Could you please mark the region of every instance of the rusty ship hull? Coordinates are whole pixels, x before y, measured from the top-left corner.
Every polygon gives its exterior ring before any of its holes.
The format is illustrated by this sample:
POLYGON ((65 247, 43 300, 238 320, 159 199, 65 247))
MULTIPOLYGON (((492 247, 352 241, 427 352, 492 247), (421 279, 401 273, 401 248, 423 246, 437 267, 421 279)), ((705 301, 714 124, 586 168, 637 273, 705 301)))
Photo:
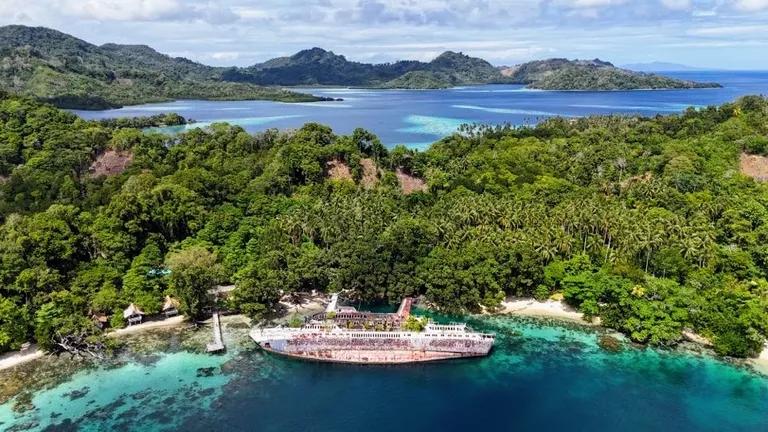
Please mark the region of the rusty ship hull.
MULTIPOLYGON (((436 361, 483 356, 488 355, 494 345, 495 335, 475 332, 461 324, 441 325, 429 322, 422 331, 388 330, 377 331, 354 327, 355 323, 379 319, 378 325, 395 329, 410 313, 410 299, 406 299, 398 312, 387 317, 380 314, 372 315, 347 309, 330 319, 323 319, 326 315, 311 320, 299 328, 279 327, 252 330, 250 336, 265 351, 294 358, 316 361, 363 364, 398 364, 436 361)), ((331 303, 334 308, 326 312, 336 312, 334 299, 331 303)))
POLYGON ((464 355, 455 353, 435 352, 421 352, 404 350, 382 351, 355 350, 343 351, 338 351, 330 350, 311 352, 291 353, 282 352, 262 347, 264 351, 277 355, 295 359, 316 362, 381 365, 432 362, 445 361, 455 359, 484 356, 484 354, 464 355))
POLYGON ((368 364, 394 364, 435 361, 488 355, 493 345, 494 337, 490 335, 476 333, 456 334, 452 335, 434 330, 434 326, 428 326, 424 332, 357 332, 331 328, 303 329, 269 329, 252 331, 251 337, 266 351, 291 357, 319 361, 368 364))

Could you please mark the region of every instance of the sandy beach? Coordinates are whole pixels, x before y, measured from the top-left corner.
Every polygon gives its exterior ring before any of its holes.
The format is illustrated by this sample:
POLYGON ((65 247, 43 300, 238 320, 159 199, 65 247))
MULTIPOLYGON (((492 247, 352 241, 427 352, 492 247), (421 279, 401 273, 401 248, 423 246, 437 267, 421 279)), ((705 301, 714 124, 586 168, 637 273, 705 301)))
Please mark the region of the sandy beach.
MULTIPOLYGON (((185 322, 185 317, 181 316, 175 316, 164 320, 150 321, 116 330, 106 333, 106 336, 114 337, 129 334, 135 333, 155 328, 159 328, 175 326, 179 325, 185 322)), ((28 350, 12 352, 0 355, 0 370, 8 369, 40 358, 44 356, 44 352, 36 348, 33 344, 28 350)))
POLYGON ((33 344, 30 348, 24 351, 19 351, 7 353, 0 356, 0 370, 8 369, 27 362, 43 357, 44 353, 42 350, 37 349, 33 344))
POLYGON ((184 316, 180 315, 161 320, 142 322, 144 323, 129 326, 106 333, 107 336, 117 336, 134 333, 150 329, 174 326, 182 324, 185 320, 184 316))
POLYGON ((682 330, 682 335, 685 340, 698 344, 705 347, 710 348, 713 346, 712 342, 707 338, 696 333, 693 330, 687 329, 682 330))
POLYGON ((296 304, 281 300, 280 303, 285 309, 285 314, 282 318, 289 319, 294 315, 297 314, 301 316, 308 316, 325 310, 328 303, 328 297, 324 295, 316 295, 314 296, 310 296, 303 298, 301 304, 296 304))
POLYGON ((768 375, 768 343, 766 343, 763 350, 759 356, 754 359, 750 359, 749 362, 756 370, 764 374, 768 375))
MULTIPOLYGON (((140 324, 133 325, 107 332, 105 335, 109 337, 119 337, 125 335, 133 334, 152 329, 173 327, 181 325, 188 321, 183 316, 179 315, 170 318, 146 321, 140 324)), ((286 312, 282 319, 286 320, 295 314, 302 316, 307 316, 324 310, 327 303, 327 298, 322 295, 317 295, 304 298, 301 304, 293 304, 286 302, 280 302, 285 308, 286 312)), ((22 351, 11 352, 0 355, 0 370, 8 369, 40 358, 44 356, 44 352, 32 345, 29 349, 22 351)))
POLYGON ((548 300, 543 302, 530 298, 509 298, 501 303, 501 310, 497 313, 502 314, 507 314, 536 317, 552 318, 578 322, 584 324, 599 324, 596 322, 589 322, 584 320, 582 313, 575 310, 561 301, 553 300, 548 300))

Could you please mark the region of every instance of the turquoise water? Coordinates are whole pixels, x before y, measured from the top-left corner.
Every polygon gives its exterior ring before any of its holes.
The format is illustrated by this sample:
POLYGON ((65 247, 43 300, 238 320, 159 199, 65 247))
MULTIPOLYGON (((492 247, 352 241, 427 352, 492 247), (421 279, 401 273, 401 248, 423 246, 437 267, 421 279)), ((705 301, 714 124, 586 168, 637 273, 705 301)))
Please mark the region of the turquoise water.
MULTIPOLYGON (((285 129, 296 128, 307 122, 317 122, 331 126, 338 133, 349 133, 357 127, 363 127, 377 134, 385 145, 405 144, 409 147, 423 149, 433 142, 454 132, 462 123, 503 124, 533 124, 553 116, 576 118, 596 114, 645 115, 678 113, 690 106, 698 107, 728 102, 746 94, 768 94, 768 72, 729 72, 687 72, 670 74, 685 79, 720 82, 724 88, 683 90, 594 92, 584 91, 550 91, 530 90, 514 85, 491 85, 434 90, 387 90, 316 88, 303 90, 317 95, 345 99, 341 101, 296 104, 261 101, 200 101, 190 100, 125 107, 120 109, 100 111, 74 111, 80 116, 91 119, 114 117, 144 116, 166 112, 175 112, 199 122, 191 127, 204 127, 213 122, 227 122, 239 125, 252 132, 273 128, 285 129)), ((186 128, 165 128, 164 132, 177 132, 186 128)))
MULTIPOLYGON (((246 128, 263 126, 276 121, 304 117, 301 115, 285 115, 261 117, 249 117, 228 119, 228 123, 246 128)), ((146 130, 150 132, 171 133, 178 133, 197 128, 204 128, 208 127, 216 121, 201 121, 194 123, 182 125, 148 128, 146 130)), ((224 108, 225 111, 233 110, 224 108)))
POLYGON ((222 388, 228 381, 228 377, 220 374, 207 377, 198 376, 198 369, 211 367, 218 368, 227 357, 216 358, 206 355, 181 352, 161 356, 151 364, 129 363, 120 367, 82 371, 72 376, 70 380, 51 389, 34 394, 32 401, 35 411, 15 420, 10 404, 0 405, 0 421, 6 424, 0 427, 10 427, 14 425, 35 425, 30 430, 36 430, 53 425, 76 426, 76 430, 92 431, 111 430, 132 430, 155 431, 165 430, 188 413, 211 408, 211 404, 221 394, 222 388))
POLYGON ((497 430, 532 431, 554 430, 691 431, 768 431, 768 378, 708 357, 627 347, 621 353, 609 353, 599 348, 595 331, 542 324, 536 321, 498 317, 471 320, 475 328, 497 332, 497 346, 488 358, 403 366, 358 366, 313 363, 286 359, 245 348, 218 357, 177 351, 143 361, 81 371, 65 382, 32 395, 35 410, 15 415, 11 409, 13 401, 0 406, 0 431, 28 425, 30 430, 99 430, 154 431, 167 430, 354 431, 497 430))

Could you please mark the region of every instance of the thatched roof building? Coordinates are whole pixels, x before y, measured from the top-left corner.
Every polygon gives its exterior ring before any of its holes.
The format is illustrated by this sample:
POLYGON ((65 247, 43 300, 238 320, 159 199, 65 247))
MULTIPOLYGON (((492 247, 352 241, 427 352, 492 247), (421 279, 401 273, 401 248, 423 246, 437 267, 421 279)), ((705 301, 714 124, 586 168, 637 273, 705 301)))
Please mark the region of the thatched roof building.
POLYGON ((180 302, 177 300, 169 296, 166 296, 164 305, 162 309, 164 311, 171 309, 178 309, 180 302))
POLYGON ((178 300, 173 298, 169 296, 166 296, 162 311, 167 317, 178 314, 178 308, 180 304, 178 300))
POLYGON ((129 325, 132 324, 139 323, 143 320, 144 312, 139 309, 134 303, 131 303, 128 308, 125 309, 123 313, 123 317, 128 321, 129 325))
POLYGON ((100 312, 92 314, 91 318, 94 323, 98 328, 103 329, 108 325, 109 319, 107 315, 103 313, 100 312))
POLYGON ((134 303, 132 303, 124 310, 123 314, 124 318, 128 318, 135 315, 144 315, 144 312, 139 309, 134 303))

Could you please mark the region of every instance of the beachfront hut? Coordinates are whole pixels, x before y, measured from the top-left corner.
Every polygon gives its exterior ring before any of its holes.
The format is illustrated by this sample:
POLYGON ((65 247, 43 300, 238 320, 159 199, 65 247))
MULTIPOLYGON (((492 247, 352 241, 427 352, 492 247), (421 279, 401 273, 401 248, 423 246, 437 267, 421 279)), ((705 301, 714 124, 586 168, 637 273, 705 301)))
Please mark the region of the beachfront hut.
POLYGON ((166 296, 164 305, 162 311, 166 317, 174 316, 178 314, 179 301, 169 296, 166 296))
POLYGON ((91 317, 94 323, 99 329, 104 330, 106 327, 109 321, 107 315, 103 313, 94 313, 91 317))
POLYGON ((123 313, 124 319, 126 319, 129 325, 137 324, 142 322, 144 314, 134 303, 131 303, 128 308, 125 309, 123 313))

